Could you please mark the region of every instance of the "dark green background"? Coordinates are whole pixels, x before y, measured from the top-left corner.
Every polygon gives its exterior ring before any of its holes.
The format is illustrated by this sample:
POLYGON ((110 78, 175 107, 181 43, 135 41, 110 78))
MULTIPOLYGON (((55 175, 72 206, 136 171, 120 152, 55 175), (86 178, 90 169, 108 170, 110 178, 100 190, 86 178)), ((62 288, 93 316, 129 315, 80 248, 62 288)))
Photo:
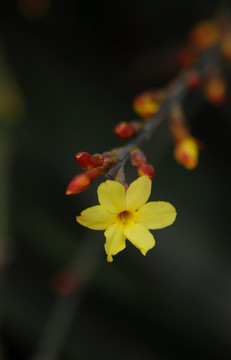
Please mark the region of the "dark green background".
MULTIPOLYGON (((131 106, 134 96, 149 88, 164 86, 178 73, 174 55, 183 44, 189 30, 198 20, 212 16, 222 3, 218 1, 168 1, 82 2, 54 0, 47 16, 36 20, 28 19, 19 14, 16 0, 0 6, 0 30, 2 59, 0 74, 4 74, 10 83, 17 83, 25 103, 25 116, 11 121, 1 121, 2 177, 8 176, 2 188, 6 210, 2 215, 3 232, 6 239, 2 275, 2 331, 1 350, 3 360, 26 359, 46 360, 139 359, 186 359, 201 356, 217 359, 231 359, 231 307, 230 182, 231 91, 223 107, 217 108, 207 103, 200 92, 189 95, 183 105, 194 135, 205 143, 196 171, 187 171, 173 160, 173 145, 167 122, 162 124, 144 149, 150 163, 155 164, 156 172, 151 199, 169 201, 176 207, 178 214, 175 224, 169 228, 153 232, 158 244, 144 257, 128 243, 127 249, 115 257, 113 264, 107 264, 103 248, 104 234, 85 229, 75 222, 75 216, 82 210, 97 203, 96 188, 102 179, 97 180, 87 191, 75 197, 65 197, 65 189, 72 177, 80 171, 75 162, 75 152, 101 153, 121 144, 111 131, 116 123, 136 118, 131 106), (52 290, 51 284, 54 275, 74 262, 80 275, 87 279, 83 287, 69 297, 59 297, 52 290), (68 316, 68 308, 71 313, 69 332, 59 338, 58 325, 50 332, 46 330, 53 313, 65 322, 68 316), (57 356, 51 357, 36 355, 52 336, 61 345, 57 356)), ((136 177, 135 171, 127 166, 127 176, 130 181, 136 177)), ((230 87, 230 68, 226 68, 224 74, 230 87)))

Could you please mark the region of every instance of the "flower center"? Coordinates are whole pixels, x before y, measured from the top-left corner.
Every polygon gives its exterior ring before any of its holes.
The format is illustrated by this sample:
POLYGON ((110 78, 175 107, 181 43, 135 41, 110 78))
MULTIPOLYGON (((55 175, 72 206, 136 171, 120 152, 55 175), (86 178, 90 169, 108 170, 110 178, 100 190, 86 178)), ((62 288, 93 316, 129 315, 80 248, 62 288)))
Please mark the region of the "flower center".
POLYGON ((122 212, 117 215, 118 220, 124 224, 126 224, 133 219, 133 215, 130 211, 126 211, 126 210, 122 212))

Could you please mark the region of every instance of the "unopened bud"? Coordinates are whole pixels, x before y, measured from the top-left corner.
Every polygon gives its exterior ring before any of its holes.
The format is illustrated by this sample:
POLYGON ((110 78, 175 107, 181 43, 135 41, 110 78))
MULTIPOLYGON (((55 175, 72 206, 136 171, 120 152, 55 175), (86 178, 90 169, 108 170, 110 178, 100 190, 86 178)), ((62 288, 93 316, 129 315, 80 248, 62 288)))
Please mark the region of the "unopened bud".
POLYGON ((133 107, 136 113, 137 113, 143 118, 141 119, 147 120, 153 116, 157 113, 160 107, 160 105, 163 100, 164 96, 163 92, 159 91, 150 91, 141 94, 135 97, 133 104, 133 107))
POLYGON ((131 164, 135 166, 140 166, 145 163, 146 163, 146 159, 147 160, 145 155, 138 147, 131 149, 130 156, 131 164))
POLYGON ((176 145, 174 152, 174 156, 177 162, 178 162, 182 165, 189 170, 190 170, 194 169, 197 165, 198 164, 199 150, 198 141, 194 138, 191 136, 187 136, 187 137, 178 143, 176 145))
POLYGON ((101 165, 103 161, 99 159, 99 157, 92 156, 92 155, 86 152, 80 152, 76 154, 76 161, 79 166, 83 169, 85 170, 89 170, 93 168, 97 167, 101 165))
POLYGON ((149 164, 145 163, 138 167, 138 172, 139 176, 143 176, 144 175, 146 176, 152 180, 155 174, 155 171, 153 166, 149 164))
POLYGON ((221 35, 221 33, 219 27, 214 21, 206 20, 202 21, 195 26, 192 30, 189 35, 189 41, 192 46, 198 51, 202 51, 207 49, 215 45, 218 41, 221 35))
POLYGON ((144 127, 143 123, 137 121, 133 121, 129 123, 133 131, 134 136, 135 135, 139 133, 140 133, 141 129, 142 131, 144 127))
POLYGON ((225 101, 227 89, 226 90, 226 86, 223 80, 220 76, 214 76, 209 79, 206 84, 204 90, 205 95, 208 101, 214 105, 220 105, 225 101))
POLYGON ((119 138, 123 139, 127 139, 131 137, 134 133, 133 129, 131 125, 132 124, 130 124, 126 122, 122 122, 118 124, 117 124, 114 129, 114 132, 119 138))
POLYGON ((118 158, 119 154, 116 150, 112 150, 111 152, 105 152, 100 155, 100 159, 102 162, 101 168, 102 170, 106 170, 114 165, 118 162, 118 158))
POLYGON ((95 179, 102 174, 101 168, 100 167, 96 167, 86 172, 80 174, 74 177, 72 181, 69 184, 66 191, 66 195, 73 195, 78 194, 86 190, 95 179))
POLYGON ((192 50, 191 48, 183 48, 185 49, 181 49, 177 54, 177 58, 176 60, 180 67, 184 67, 185 68, 191 65, 195 62, 196 58, 195 54, 192 50))
POLYGON ((193 89, 198 89, 200 86, 202 82, 202 80, 199 74, 195 71, 188 71, 186 75, 186 83, 190 89, 195 90, 193 89))

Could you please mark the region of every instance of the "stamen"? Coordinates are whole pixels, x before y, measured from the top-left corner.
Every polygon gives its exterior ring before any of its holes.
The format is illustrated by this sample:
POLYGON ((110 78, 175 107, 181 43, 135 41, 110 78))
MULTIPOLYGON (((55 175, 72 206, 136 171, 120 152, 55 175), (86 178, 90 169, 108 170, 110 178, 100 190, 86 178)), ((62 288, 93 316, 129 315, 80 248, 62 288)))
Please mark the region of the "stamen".
POLYGON ((118 219, 124 224, 128 223, 131 219, 132 221, 133 215, 131 212, 125 210, 125 211, 122 212, 118 214, 118 219))

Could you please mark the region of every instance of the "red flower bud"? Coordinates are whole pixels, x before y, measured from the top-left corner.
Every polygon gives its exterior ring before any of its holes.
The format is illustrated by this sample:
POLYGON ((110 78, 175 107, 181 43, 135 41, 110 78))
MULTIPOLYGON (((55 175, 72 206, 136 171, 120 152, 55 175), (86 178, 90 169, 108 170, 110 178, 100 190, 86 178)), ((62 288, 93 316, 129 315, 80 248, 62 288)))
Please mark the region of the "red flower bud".
POLYGON ((73 195, 78 194, 82 192, 87 189, 90 185, 98 176, 102 174, 101 168, 100 167, 96 167, 84 173, 82 173, 74 177, 72 181, 69 184, 66 191, 66 195, 73 195))
POLYGON ((83 169, 85 170, 89 170, 96 167, 100 166, 103 162, 102 160, 101 160, 97 157, 93 156, 90 154, 86 152, 80 152, 76 154, 76 161, 79 166, 83 169))
POLYGON ((226 95, 226 90, 227 92, 226 86, 223 80, 223 79, 218 76, 213 76, 215 77, 211 77, 207 82, 204 89, 205 95, 208 101, 214 105, 220 105, 225 101, 226 95))
POLYGON ((146 176, 152 180, 155 174, 155 171, 153 166, 149 164, 145 163, 138 167, 138 172, 139 176, 143 176, 144 175, 146 176))
POLYGON ((142 151, 137 147, 137 148, 132 149, 130 153, 130 156, 131 164, 135 166, 140 166, 145 163, 146 163, 146 157, 142 151))
POLYGON ((114 129, 114 132, 119 138, 123 139, 127 139, 131 137, 134 133, 134 131, 131 125, 132 124, 130 124, 126 122, 122 122, 117 125, 116 125, 114 129))
POLYGON ((105 152, 100 155, 100 159, 102 162, 101 169, 103 170, 101 171, 106 170, 114 165, 118 162, 118 156, 119 154, 115 151, 114 150, 111 152, 105 152))
POLYGON ((195 53, 191 50, 193 49, 185 48, 183 49, 182 49, 177 53, 176 60, 178 64, 182 67, 186 67, 190 66, 194 61, 195 63, 196 58, 195 53))
POLYGON ((189 88, 193 90, 199 88, 202 82, 202 80, 200 76, 197 72, 193 71, 189 71, 186 75, 186 82, 189 88))
POLYGON ((136 121, 132 121, 131 123, 130 121, 130 125, 132 129, 134 134, 136 134, 140 133, 140 132, 144 127, 144 125, 140 122, 136 121))
POLYGON ((216 44, 221 36, 221 32, 217 24, 213 21, 208 20, 204 20, 204 21, 199 22, 192 30, 189 35, 189 41, 192 46, 198 51, 202 51, 207 49, 216 44))

